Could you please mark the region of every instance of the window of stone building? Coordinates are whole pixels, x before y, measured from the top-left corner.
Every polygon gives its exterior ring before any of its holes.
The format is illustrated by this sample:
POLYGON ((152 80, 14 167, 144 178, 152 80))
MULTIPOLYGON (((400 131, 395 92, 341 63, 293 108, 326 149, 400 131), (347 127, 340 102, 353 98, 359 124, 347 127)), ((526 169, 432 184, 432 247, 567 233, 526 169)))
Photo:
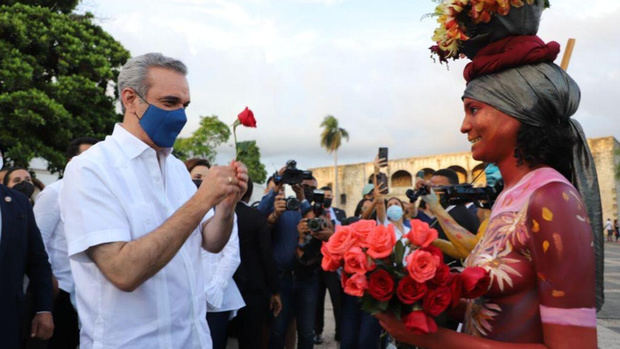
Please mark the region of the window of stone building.
POLYGON ((407 171, 403 170, 399 170, 394 173, 391 178, 392 187, 412 187, 413 184, 412 179, 412 175, 407 171))
POLYGON ((467 172, 465 169, 459 166, 454 165, 447 168, 454 170, 457 174, 459 179, 459 183, 465 183, 468 181, 467 172))

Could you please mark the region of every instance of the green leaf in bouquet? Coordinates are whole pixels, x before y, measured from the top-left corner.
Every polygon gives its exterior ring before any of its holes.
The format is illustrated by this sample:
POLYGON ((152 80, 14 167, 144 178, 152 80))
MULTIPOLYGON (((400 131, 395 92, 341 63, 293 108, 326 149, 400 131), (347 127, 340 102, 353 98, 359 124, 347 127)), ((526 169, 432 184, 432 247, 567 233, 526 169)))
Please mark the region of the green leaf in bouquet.
POLYGON ((398 241, 395 246, 394 251, 394 263, 395 263, 400 266, 402 263, 404 256, 405 251, 405 247, 402 241, 398 241))
POLYGON ((361 298, 361 308, 362 310, 371 314, 374 314, 379 312, 378 308, 378 304, 379 302, 370 296, 366 295, 361 298))

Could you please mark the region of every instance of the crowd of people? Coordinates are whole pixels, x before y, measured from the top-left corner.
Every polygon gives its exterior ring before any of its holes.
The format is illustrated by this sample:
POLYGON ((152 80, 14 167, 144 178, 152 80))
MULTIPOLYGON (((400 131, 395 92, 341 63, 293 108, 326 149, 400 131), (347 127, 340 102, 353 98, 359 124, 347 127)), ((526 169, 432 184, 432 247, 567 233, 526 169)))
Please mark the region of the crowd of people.
MULTIPOLYGON (((335 337, 341 348, 388 348, 392 340, 426 348, 472 348, 495 347, 525 348, 596 347, 596 290, 594 240, 590 225, 593 182, 582 159, 591 159, 578 124, 569 118, 578 106, 579 88, 562 69, 544 60, 490 72, 472 71, 463 97, 465 117, 460 130, 471 140, 473 158, 497 165, 505 186, 491 210, 466 204, 446 205, 434 189, 458 184, 458 174, 447 168, 417 177, 415 187, 428 189, 413 203, 389 195, 389 189, 377 179, 386 159, 375 157, 373 180, 365 185, 353 216, 334 206, 332 190, 291 161, 269 178, 261 201, 250 203, 253 185, 245 165, 235 160, 226 165, 214 166, 202 158, 182 162, 172 155, 172 145, 186 122, 185 109, 190 102, 186 65, 175 59, 154 53, 131 58, 121 69, 117 84, 124 118, 104 140, 80 137, 69 145, 62 179, 45 187, 24 168, 7 168, 0 186, 1 246, 0 337, 7 348, 33 347, 74 348, 225 348, 230 336, 238 338, 239 348, 310 348, 323 341, 324 300, 328 289, 334 311, 335 337), (409 331, 399 319, 388 313, 370 314, 362 311, 359 299, 343 293, 338 273, 321 270, 321 247, 339 227, 365 218, 394 227, 397 239, 405 239, 413 220, 420 219, 439 231, 439 238, 432 243, 443 251, 449 267, 479 266, 490 272, 489 292, 474 301, 462 301, 453 318, 438 319, 439 331, 424 335, 409 331)), ((549 49, 537 41, 538 49, 549 49)))

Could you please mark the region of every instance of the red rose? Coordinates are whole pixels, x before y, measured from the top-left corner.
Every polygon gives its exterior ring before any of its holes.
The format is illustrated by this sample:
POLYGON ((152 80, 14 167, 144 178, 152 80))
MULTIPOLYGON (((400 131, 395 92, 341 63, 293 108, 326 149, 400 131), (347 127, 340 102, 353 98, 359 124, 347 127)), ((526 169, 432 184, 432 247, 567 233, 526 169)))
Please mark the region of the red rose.
POLYGON ((391 275, 386 270, 380 269, 370 274, 368 282, 368 293, 374 298, 379 301, 387 301, 391 299, 394 289, 394 281, 391 275))
POLYGON ((327 250, 325 241, 322 244, 321 250, 320 250, 323 257, 322 256, 321 266, 323 270, 328 271, 336 271, 339 267, 341 263, 341 258, 336 257, 332 256, 327 250))
POLYGON ((416 281, 422 283, 435 277, 436 270, 440 266, 441 262, 439 257, 421 249, 417 249, 406 257, 406 268, 408 271, 410 276, 416 281))
POLYGON ((357 273, 350 277, 345 280, 344 287, 344 292, 349 295, 359 297, 363 296, 364 292, 368 287, 368 283, 365 275, 357 273))
POLYGON ((421 248, 421 250, 429 252, 434 255, 439 257, 439 260, 442 261, 444 260, 444 257, 442 252, 438 247, 431 245, 428 246, 423 248, 421 248))
POLYGON ((434 320, 426 315, 423 311, 417 310, 419 311, 414 311, 406 315, 402 318, 404 325, 415 334, 424 334, 433 333, 437 331, 437 326, 434 320))
POLYGON ((453 276, 450 272, 450 267, 449 269, 448 265, 442 263, 437 269, 435 275, 435 276, 431 281, 432 284, 438 286, 446 286, 449 282, 453 276))
POLYGON ((430 245, 434 240, 438 238, 438 232, 434 229, 429 227, 428 223, 422 221, 418 219, 409 220, 411 224, 411 228, 407 236, 408 240, 414 245, 422 247, 426 247, 430 245))
POLYGON ((344 271, 351 274, 356 273, 364 274, 368 271, 374 269, 374 263, 368 260, 367 256, 360 247, 354 246, 347 251, 344 255, 344 271))
POLYGON ((351 229, 347 226, 336 226, 336 230, 334 234, 330 237, 326 244, 326 249, 333 257, 338 258, 342 258, 345 252, 349 250, 356 242, 355 238, 352 233, 351 229))
POLYGON ((366 241, 368 248, 367 252, 369 256, 375 259, 380 259, 388 257, 392 253, 396 240, 394 229, 393 225, 389 224, 387 227, 382 225, 377 225, 374 229, 370 231, 367 237, 366 241))
POLYGON ((423 302, 423 308, 426 313, 434 317, 435 317, 442 313, 451 303, 451 290, 447 287, 443 286, 435 289, 431 289, 425 296, 423 302))
POLYGON ((466 298, 476 298, 481 296, 487 292, 490 284, 490 278, 487 271, 480 267, 467 267, 458 275, 462 281, 462 296, 466 298))
POLYGON ((348 226, 352 231, 352 233, 362 246, 366 247, 366 240, 369 234, 377 225, 375 220, 360 220, 348 226))
POLYGON ((253 113, 247 106, 242 112, 238 114, 238 119, 243 126, 255 128, 256 126, 256 121, 253 113))
POLYGON ((461 298, 462 298, 462 280, 458 274, 453 274, 453 276, 449 285, 451 292, 451 296, 452 300, 451 303, 451 307, 454 308, 458 306, 461 298))
POLYGON ((397 289, 397 295, 400 301, 405 304, 412 304, 423 297, 427 291, 427 286, 423 283, 418 283, 409 276, 407 275, 399 281, 397 289))

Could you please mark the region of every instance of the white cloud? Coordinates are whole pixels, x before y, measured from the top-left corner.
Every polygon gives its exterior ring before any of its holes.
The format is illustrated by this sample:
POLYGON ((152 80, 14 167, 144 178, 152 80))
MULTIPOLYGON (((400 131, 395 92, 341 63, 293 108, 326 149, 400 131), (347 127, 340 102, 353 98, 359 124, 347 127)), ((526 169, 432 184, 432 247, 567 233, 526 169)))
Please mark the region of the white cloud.
MULTIPOLYGON (((430 37, 436 24, 433 19, 420 20, 424 13, 432 11, 432 2, 428 6, 416 5, 407 0, 378 4, 374 1, 302 0, 287 1, 275 0, 223 1, 177 0, 162 2, 108 0, 102 1, 87 0, 83 5, 96 14, 102 26, 134 54, 157 51, 182 59, 188 65, 192 104, 188 111, 190 120, 183 133, 188 136, 198 124, 198 116, 215 114, 229 124, 245 105, 253 109, 258 120, 258 129, 239 129, 240 139, 256 139, 263 155, 264 163, 273 170, 290 158, 296 158, 302 168, 332 164, 332 157, 319 147, 319 123, 326 114, 335 115, 352 136, 350 142, 342 144, 339 163, 366 161, 371 159, 380 145, 389 145, 391 158, 469 150, 469 146, 459 129, 463 112, 460 98, 465 85, 461 73, 466 61, 450 62, 450 71, 429 59, 430 37)), ((616 122, 619 78, 620 40, 617 36, 617 20, 620 16, 620 1, 590 1, 565 0, 552 2, 552 7, 544 13, 539 35, 546 40, 555 39, 563 45, 568 37, 577 37, 577 44, 568 70, 582 88, 582 103, 576 117, 583 125, 588 136, 620 135, 620 123, 616 122)), ((223 163, 232 156, 232 146, 223 146, 217 161, 223 163)))

